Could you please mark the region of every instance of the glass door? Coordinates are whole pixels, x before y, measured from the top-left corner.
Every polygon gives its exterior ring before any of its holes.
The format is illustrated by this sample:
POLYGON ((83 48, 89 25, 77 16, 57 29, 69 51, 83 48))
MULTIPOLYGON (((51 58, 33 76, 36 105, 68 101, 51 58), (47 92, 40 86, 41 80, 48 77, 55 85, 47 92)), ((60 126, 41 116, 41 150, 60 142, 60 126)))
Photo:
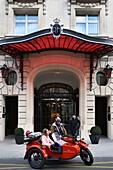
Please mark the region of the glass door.
POLYGON ((71 116, 72 113, 75 113, 75 110, 77 110, 76 105, 76 97, 73 95, 76 95, 72 89, 70 88, 71 90, 68 89, 66 85, 61 87, 57 85, 57 89, 56 86, 55 88, 56 84, 51 84, 54 86, 47 86, 46 84, 46 88, 42 87, 40 88, 44 90, 42 91, 39 89, 35 94, 34 111, 34 130, 37 131, 42 131, 44 127, 50 129, 51 124, 54 122, 55 118, 55 117, 59 116, 61 119, 67 131, 69 132, 69 120, 71 116))

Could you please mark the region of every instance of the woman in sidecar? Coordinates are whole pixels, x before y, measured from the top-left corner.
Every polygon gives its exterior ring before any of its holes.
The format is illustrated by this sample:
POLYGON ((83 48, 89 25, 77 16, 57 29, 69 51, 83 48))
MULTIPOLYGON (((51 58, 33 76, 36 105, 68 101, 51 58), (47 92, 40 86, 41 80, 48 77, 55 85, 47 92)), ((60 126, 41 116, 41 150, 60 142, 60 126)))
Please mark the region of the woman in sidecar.
POLYGON ((42 145, 43 145, 47 146, 51 148, 54 144, 54 142, 50 139, 49 134, 50 133, 48 129, 44 128, 42 134, 43 132, 42 138, 41 136, 42 145))
POLYGON ((42 134, 43 132, 43 134, 41 138, 42 144, 44 146, 48 146, 52 152, 54 152, 61 153, 62 149, 60 145, 55 141, 57 140, 54 140, 54 141, 50 139, 49 134, 52 132, 50 131, 49 130, 45 128, 45 130, 44 128, 42 134))

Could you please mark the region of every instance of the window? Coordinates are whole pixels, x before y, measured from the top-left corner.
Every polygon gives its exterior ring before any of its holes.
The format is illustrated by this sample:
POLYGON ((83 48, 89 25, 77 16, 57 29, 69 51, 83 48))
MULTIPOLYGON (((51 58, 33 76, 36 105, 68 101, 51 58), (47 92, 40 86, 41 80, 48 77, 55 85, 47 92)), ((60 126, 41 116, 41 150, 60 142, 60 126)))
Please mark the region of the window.
POLYGON ((9 85, 15 85, 17 81, 17 74, 14 70, 10 70, 12 71, 9 71, 8 76, 5 81, 6 81, 6 84, 9 85))
POLYGON ((36 15, 15 15, 15 34, 19 34, 17 35, 22 34, 28 34, 34 32, 38 30, 38 16, 36 15))
POLYGON ((96 78, 97 84, 100 86, 106 86, 108 82, 106 78, 104 73, 100 71, 98 73, 97 71, 96 78))
POLYGON ((98 35, 99 33, 99 19, 98 15, 77 15, 76 18, 76 31, 84 34, 91 35, 98 35))

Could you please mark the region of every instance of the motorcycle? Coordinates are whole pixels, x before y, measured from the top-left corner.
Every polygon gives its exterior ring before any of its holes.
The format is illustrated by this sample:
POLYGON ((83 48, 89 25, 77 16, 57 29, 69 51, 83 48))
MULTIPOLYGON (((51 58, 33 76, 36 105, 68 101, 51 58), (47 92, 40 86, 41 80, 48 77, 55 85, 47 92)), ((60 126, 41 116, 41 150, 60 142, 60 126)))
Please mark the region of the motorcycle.
POLYGON ((62 137, 62 138, 55 132, 52 137, 55 138, 56 138, 54 147, 52 149, 47 146, 43 146, 41 142, 41 135, 36 135, 36 132, 33 136, 32 134, 27 136, 27 137, 24 141, 26 144, 26 151, 24 159, 28 159, 28 162, 32 168, 39 169, 43 167, 47 159, 48 160, 54 160, 51 158, 57 158, 57 160, 65 160, 74 158, 78 156, 80 156, 80 157, 85 164, 89 166, 93 164, 94 160, 93 156, 91 152, 88 148, 88 144, 86 144, 82 139, 78 140, 74 137, 66 136, 68 137, 62 137))

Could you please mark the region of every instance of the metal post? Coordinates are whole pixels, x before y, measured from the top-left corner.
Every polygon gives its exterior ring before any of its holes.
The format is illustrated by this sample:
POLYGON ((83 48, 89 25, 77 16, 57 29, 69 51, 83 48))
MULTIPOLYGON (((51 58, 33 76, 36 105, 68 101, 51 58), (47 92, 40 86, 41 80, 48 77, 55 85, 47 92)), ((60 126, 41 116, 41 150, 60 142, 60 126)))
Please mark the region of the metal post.
POLYGON ((94 56, 93 54, 90 54, 90 91, 92 91, 92 80, 93 68, 94 56))
POLYGON ((21 90, 23 90, 23 53, 20 57, 20 67, 21 79, 21 90))

